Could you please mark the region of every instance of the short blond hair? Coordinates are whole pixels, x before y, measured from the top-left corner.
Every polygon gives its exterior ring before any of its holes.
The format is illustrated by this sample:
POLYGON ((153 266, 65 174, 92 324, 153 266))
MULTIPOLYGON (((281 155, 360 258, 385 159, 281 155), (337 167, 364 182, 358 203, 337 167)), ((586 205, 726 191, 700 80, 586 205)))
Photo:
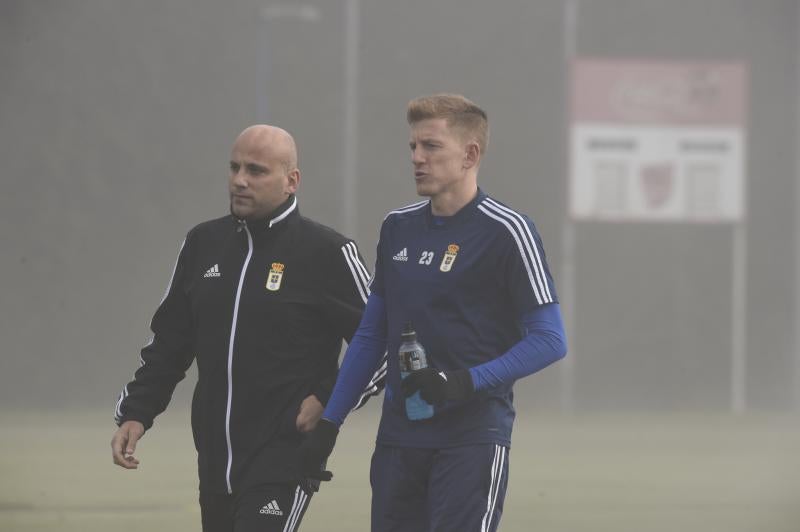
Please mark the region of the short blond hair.
POLYGON ((440 93, 434 95, 418 97, 410 101, 407 107, 407 120, 410 126, 428 119, 445 119, 449 127, 459 130, 466 141, 473 136, 479 145, 481 154, 485 153, 488 146, 489 134, 487 113, 474 103, 461 94, 440 93))

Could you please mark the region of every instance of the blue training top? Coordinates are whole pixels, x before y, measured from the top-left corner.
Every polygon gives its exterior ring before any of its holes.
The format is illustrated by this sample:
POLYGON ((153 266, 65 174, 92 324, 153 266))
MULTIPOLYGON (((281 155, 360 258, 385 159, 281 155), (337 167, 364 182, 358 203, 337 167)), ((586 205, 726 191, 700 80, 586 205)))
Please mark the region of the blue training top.
POLYGON ((565 355, 566 346, 554 287, 539 236, 531 220, 485 195, 480 189, 475 199, 453 216, 444 218, 433 217, 428 200, 390 212, 381 229, 372 292, 359 328, 349 347, 334 391, 323 416, 339 424, 359 396, 358 381, 369 378, 385 348, 389 351, 387 385, 377 442, 392 445, 433 448, 482 443, 509 445, 514 416, 512 384, 518 378, 539 370, 565 355), (396 355, 405 323, 411 322, 428 354, 428 364, 442 370, 469 368, 477 393, 468 401, 444 403, 429 420, 409 421, 406 416, 396 355))

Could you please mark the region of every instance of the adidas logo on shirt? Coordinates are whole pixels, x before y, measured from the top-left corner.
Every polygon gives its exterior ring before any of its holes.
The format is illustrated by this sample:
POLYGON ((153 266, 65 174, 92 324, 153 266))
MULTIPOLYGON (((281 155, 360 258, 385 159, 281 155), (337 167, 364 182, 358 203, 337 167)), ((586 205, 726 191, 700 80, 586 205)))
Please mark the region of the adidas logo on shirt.
POLYGON ((205 273, 203 277, 205 278, 216 277, 221 277, 221 273, 220 273, 218 264, 215 264, 214 266, 208 269, 205 273))
POLYGON ((271 502, 261 508, 260 514, 282 516, 283 514, 278 505, 276 500, 272 500, 271 502))
POLYGON ((402 250, 393 256, 393 260, 398 261, 406 262, 408 259, 407 248, 403 248, 402 250))

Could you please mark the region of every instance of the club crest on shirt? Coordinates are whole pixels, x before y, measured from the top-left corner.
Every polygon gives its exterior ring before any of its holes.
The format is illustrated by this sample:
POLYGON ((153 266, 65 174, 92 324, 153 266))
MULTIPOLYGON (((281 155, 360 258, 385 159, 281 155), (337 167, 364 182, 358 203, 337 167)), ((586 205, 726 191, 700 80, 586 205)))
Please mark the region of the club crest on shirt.
POLYGON ((283 273, 286 265, 276 262, 271 264, 271 268, 269 271, 268 278, 266 284, 266 288, 271 291, 275 291, 279 290, 281 285, 283 273))
POLYGON ((440 271, 444 272, 448 272, 450 271, 459 251, 460 247, 455 244, 450 244, 447 249, 440 265, 440 271))

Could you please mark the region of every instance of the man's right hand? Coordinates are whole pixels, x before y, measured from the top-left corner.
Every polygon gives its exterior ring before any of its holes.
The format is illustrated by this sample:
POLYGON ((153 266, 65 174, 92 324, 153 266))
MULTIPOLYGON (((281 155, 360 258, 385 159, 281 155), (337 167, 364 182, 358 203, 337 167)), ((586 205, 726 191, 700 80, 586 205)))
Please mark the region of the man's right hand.
POLYGON ((118 429, 111 440, 112 454, 114 463, 126 469, 137 469, 139 462, 133 455, 135 451, 137 442, 143 435, 145 431, 143 424, 138 421, 130 420, 124 422, 118 429))
POLYGON ((299 465, 302 478, 324 481, 331 481, 333 474, 323 469, 323 465, 332 452, 334 447, 339 430, 337 426, 332 422, 326 419, 322 418, 304 440, 299 449, 299 465))

